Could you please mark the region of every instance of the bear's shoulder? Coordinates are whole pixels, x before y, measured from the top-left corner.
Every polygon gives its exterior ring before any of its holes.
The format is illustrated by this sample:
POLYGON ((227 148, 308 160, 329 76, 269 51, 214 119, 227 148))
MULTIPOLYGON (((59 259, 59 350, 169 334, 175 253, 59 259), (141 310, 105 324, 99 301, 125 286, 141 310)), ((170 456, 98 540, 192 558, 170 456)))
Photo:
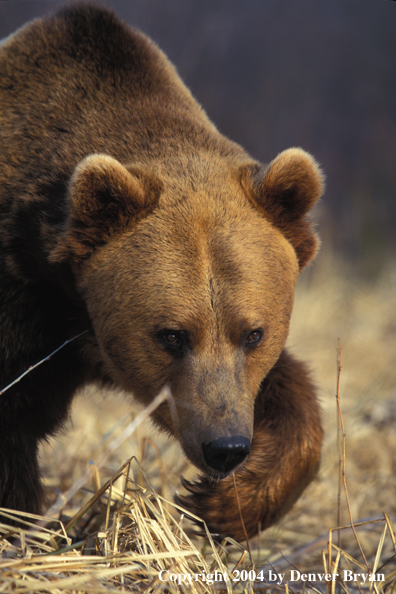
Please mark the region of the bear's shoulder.
POLYGON ((66 69, 78 68, 79 71, 86 70, 93 76, 100 76, 103 80, 110 74, 122 73, 124 77, 133 77, 142 85, 165 73, 169 76, 173 69, 161 51, 148 37, 120 20, 111 10, 84 2, 78 2, 62 8, 55 14, 46 18, 38 19, 28 24, 4 41, 0 48, 0 63, 3 76, 8 76, 14 81, 30 75, 47 78, 50 72, 55 74, 66 69))

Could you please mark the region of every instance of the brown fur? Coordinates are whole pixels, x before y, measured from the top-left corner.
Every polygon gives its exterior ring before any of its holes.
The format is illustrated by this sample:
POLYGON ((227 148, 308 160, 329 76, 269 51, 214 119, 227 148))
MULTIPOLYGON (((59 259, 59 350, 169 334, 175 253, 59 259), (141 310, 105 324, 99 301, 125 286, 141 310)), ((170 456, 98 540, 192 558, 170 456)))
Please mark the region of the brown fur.
POLYGON ((243 149, 220 134, 182 83, 172 65, 149 39, 119 22, 111 12, 84 4, 67 8, 49 19, 35 21, 8 39, 0 49, 0 101, 1 241, 0 261, 1 387, 67 339, 85 330, 89 331, 0 397, 0 505, 38 512, 43 502, 36 457, 37 442, 61 427, 76 389, 91 381, 119 385, 145 405, 167 384, 174 400, 151 415, 157 426, 178 438, 187 456, 206 475, 221 482, 205 482, 188 501, 189 509, 198 511, 214 530, 243 538, 227 471, 210 465, 207 447, 224 439, 253 441, 251 454, 236 472, 238 490, 249 534, 279 518, 311 478, 319 460, 321 434, 318 404, 303 366, 284 352, 298 271, 314 257, 318 242, 306 213, 322 193, 322 174, 312 157, 300 149, 285 150, 266 168, 250 158, 243 149), (168 337, 177 337, 177 346, 168 343, 168 337))
POLYGON ((184 481, 184 485, 193 495, 188 497, 178 496, 179 503, 206 521, 211 531, 221 537, 229 535, 240 542, 255 535, 259 529, 265 529, 287 512, 316 473, 319 465, 322 436, 321 422, 315 396, 315 391, 303 366, 283 350, 280 358, 264 381, 255 403, 255 417, 252 450, 244 466, 235 472, 235 482, 243 519, 243 528, 232 475, 218 482, 212 482, 203 478, 198 484, 184 481), (300 431, 302 427, 310 428, 304 432, 300 431))

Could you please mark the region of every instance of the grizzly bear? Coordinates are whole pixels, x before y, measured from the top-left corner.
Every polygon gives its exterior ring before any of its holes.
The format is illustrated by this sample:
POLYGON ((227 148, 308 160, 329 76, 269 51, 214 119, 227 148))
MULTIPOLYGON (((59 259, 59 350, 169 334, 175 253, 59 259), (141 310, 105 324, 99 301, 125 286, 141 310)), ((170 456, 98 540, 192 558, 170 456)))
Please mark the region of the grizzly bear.
POLYGON ((37 458, 38 443, 58 430, 66 419, 75 390, 90 382, 120 387, 146 406, 167 385, 172 396, 151 415, 155 425, 178 439, 188 459, 204 474, 199 483, 184 483, 191 494, 182 499, 186 507, 206 521, 212 532, 242 540, 277 520, 289 508, 315 474, 319 462, 322 437, 320 414, 314 388, 304 365, 284 350, 298 273, 315 255, 318 242, 307 213, 323 192, 323 175, 312 157, 298 147, 284 151, 265 167, 250 157, 243 148, 221 135, 180 79, 174 67, 150 39, 118 20, 108 9, 76 3, 47 18, 34 21, 3 42, 0 52, 1 219, 0 288, 0 390, 67 340, 84 333, 0 395, 0 506, 36 513, 42 511, 43 497, 37 458))

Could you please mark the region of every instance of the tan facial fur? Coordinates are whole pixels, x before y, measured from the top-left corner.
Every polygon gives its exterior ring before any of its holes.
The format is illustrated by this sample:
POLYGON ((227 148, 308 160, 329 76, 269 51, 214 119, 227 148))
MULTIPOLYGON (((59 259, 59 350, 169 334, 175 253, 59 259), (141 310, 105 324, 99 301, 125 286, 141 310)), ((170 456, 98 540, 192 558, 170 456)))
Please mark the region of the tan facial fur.
POLYGON ((164 206, 122 233, 92 255, 82 268, 80 288, 88 307, 103 358, 111 376, 144 403, 153 398, 164 385, 169 385, 174 401, 173 406, 165 406, 153 417, 160 426, 179 436, 185 452, 194 464, 208 472, 202 456, 202 445, 222 436, 243 435, 252 438, 254 401, 261 382, 278 358, 287 336, 298 266, 294 251, 279 231, 248 203, 239 183, 230 180, 231 193, 226 184, 213 185, 212 195, 200 188, 174 203, 166 204, 166 189, 161 199, 164 206), (188 346, 182 356, 172 356, 159 341, 158 334, 163 329, 183 331, 188 339, 188 346), (246 336, 257 328, 263 333, 258 346, 246 347, 246 336))

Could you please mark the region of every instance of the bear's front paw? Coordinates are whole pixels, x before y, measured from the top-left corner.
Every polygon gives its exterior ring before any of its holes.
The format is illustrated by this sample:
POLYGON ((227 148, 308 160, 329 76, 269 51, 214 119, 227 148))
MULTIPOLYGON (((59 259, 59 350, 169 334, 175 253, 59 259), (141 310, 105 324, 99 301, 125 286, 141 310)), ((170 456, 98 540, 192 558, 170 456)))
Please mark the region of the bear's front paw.
MULTIPOLYGON (((240 542, 252 537, 259 531, 260 527, 257 518, 257 508, 250 509, 242 504, 241 509, 241 495, 238 489, 238 498, 236 493, 233 475, 216 482, 202 477, 196 482, 190 482, 182 478, 182 485, 192 494, 186 496, 180 495, 176 496, 176 502, 190 512, 204 521, 212 535, 219 541, 228 536, 240 542)), ((242 494, 242 500, 246 497, 242 494)))

